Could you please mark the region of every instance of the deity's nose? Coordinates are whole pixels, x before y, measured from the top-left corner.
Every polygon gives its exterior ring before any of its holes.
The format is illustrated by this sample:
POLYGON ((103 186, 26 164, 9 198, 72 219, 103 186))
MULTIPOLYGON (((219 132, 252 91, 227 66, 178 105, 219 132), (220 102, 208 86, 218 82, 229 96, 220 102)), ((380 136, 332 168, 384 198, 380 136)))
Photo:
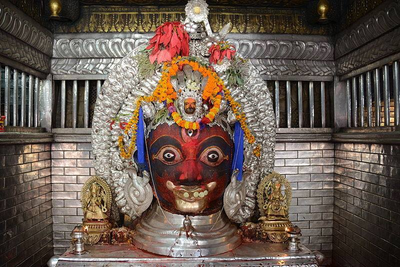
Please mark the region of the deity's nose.
POLYGON ((198 182, 202 180, 198 167, 196 163, 196 160, 192 159, 188 160, 185 160, 181 167, 181 173, 179 177, 179 181, 184 185, 193 185, 192 183, 198 182))

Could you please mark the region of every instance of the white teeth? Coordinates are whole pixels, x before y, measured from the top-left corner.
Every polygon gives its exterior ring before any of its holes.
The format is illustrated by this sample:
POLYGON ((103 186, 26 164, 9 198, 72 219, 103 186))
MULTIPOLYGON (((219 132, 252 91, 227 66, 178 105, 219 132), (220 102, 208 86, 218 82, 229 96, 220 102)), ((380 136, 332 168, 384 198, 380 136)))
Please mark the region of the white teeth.
POLYGON ((175 187, 175 186, 171 181, 167 181, 166 184, 166 185, 169 190, 173 190, 175 187))
MULTIPOLYGON (((208 195, 210 191, 214 190, 216 186, 216 182, 211 182, 206 185, 207 189, 203 190, 205 191, 198 192, 200 191, 190 192, 184 192, 182 196, 187 199, 192 197, 197 198, 203 198, 208 195)), ((166 182, 166 187, 170 190, 176 193, 180 191, 182 189, 176 189, 176 187, 173 182, 169 181, 166 182)), ((181 192, 180 194, 182 194, 181 192)))
POLYGON ((211 182, 207 184, 207 188, 210 192, 211 191, 216 187, 217 183, 215 182, 211 182))

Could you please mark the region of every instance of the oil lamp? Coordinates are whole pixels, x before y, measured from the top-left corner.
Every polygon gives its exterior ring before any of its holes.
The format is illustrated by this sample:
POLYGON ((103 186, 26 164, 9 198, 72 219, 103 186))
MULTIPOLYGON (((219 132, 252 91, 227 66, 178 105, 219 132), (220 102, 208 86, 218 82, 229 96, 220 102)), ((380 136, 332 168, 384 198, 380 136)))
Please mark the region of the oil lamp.
POLYGON ((61 11, 62 7, 62 5, 61 0, 50 0, 49 3, 50 11, 51 13, 50 18, 53 19, 58 19, 60 17, 59 15, 61 11))
POLYGON ((301 236, 301 232, 299 228, 300 227, 294 226, 296 227, 289 227, 285 228, 285 230, 289 239, 288 242, 288 250, 291 251, 296 252, 300 250, 299 245, 299 237, 301 236))
POLYGON ((81 255, 85 253, 86 253, 84 246, 83 238, 85 234, 85 229, 81 226, 75 226, 71 234, 73 245, 73 253, 77 255, 81 255))
POLYGON ((329 10, 330 9, 329 4, 327 0, 319 0, 317 10, 318 8, 318 13, 320 16, 318 20, 321 23, 328 23, 329 21, 327 14, 329 10))

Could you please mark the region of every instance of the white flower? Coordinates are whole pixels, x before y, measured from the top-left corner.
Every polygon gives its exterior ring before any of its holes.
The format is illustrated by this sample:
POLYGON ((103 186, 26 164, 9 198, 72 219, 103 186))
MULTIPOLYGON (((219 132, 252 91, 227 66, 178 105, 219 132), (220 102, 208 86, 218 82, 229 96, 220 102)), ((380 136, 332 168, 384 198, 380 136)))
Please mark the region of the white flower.
POLYGON ((201 22, 207 20, 208 14, 209 12, 207 3, 203 0, 192 0, 187 3, 187 4, 185 8, 186 15, 191 21, 196 22, 201 22))

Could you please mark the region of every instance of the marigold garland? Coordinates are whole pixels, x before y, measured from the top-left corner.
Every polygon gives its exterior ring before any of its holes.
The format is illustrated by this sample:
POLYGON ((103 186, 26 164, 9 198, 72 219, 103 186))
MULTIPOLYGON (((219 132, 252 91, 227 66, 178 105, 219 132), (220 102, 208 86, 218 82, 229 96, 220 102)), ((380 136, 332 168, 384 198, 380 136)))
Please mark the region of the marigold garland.
MULTIPOLYGON (((223 87, 225 97, 230 103, 231 108, 236 118, 240 123, 242 129, 243 129, 245 137, 250 144, 254 144, 255 140, 255 138, 252 134, 248 127, 246 120, 246 116, 241 112, 240 111, 240 104, 233 99, 229 91, 226 87, 223 87)), ((261 148, 259 144, 253 151, 254 155, 258 157, 260 157, 261 153, 261 148)))
MULTIPOLYGON (((171 77, 176 75, 178 71, 182 69, 184 65, 190 65, 194 71, 199 71, 204 77, 208 77, 208 81, 203 91, 202 98, 205 101, 210 101, 214 105, 207 114, 200 120, 193 122, 187 121, 182 118, 174 107, 171 116, 176 124, 183 128, 195 130, 202 128, 200 123, 205 124, 212 122, 219 111, 222 99, 221 91, 229 103, 234 114, 244 132, 245 137, 250 144, 254 144, 255 139, 248 127, 246 120, 246 116, 240 111, 241 105, 232 98, 230 91, 226 88, 224 83, 215 72, 208 68, 200 65, 199 63, 178 57, 169 62, 164 64, 161 78, 156 88, 151 96, 145 96, 139 97, 136 101, 136 107, 129 122, 125 125, 124 134, 128 135, 131 130, 132 137, 127 150, 125 148, 123 135, 119 136, 118 141, 121 156, 126 159, 131 158, 136 145, 136 136, 139 113, 142 101, 151 102, 155 101, 164 102, 173 107, 173 101, 177 98, 177 94, 171 83, 171 77)), ((261 150, 260 144, 253 151, 254 155, 260 158, 261 150)))
POLYGON ((136 136, 139 113, 140 108, 143 101, 147 102, 151 102, 155 100, 153 96, 141 96, 143 97, 139 97, 136 101, 136 107, 130 120, 126 125, 124 130, 124 134, 127 136, 132 129, 132 137, 130 141, 130 143, 127 150, 125 149, 124 140, 124 136, 120 135, 118 139, 118 143, 120 151, 120 155, 124 158, 127 159, 131 158, 136 145, 136 136))
POLYGON ((224 84, 223 82, 215 72, 208 68, 201 65, 197 62, 188 60, 181 57, 177 57, 172 60, 170 64, 165 63, 163 67, 163 72, 160 80, 153 94, 153 96, 160 102, 166 101, 169 105, 177 98, 177 94, 171 83, 171 77, 176 76, 177 72, 182 69, 185 64, 191 66, 194 71, 199 71, 203 77, 208 77, 208 80, 202 94, 202 99, 206 101, 210 100, 213 106, 201 121, 191 122, 183 119, 178 112, 172 112, 171 115, 176 124, 183 128, 195 130, 200 128, 200 123, 206 124, 212 122, 219 111, 222 97, 219 93, 223 90, 224 84))

